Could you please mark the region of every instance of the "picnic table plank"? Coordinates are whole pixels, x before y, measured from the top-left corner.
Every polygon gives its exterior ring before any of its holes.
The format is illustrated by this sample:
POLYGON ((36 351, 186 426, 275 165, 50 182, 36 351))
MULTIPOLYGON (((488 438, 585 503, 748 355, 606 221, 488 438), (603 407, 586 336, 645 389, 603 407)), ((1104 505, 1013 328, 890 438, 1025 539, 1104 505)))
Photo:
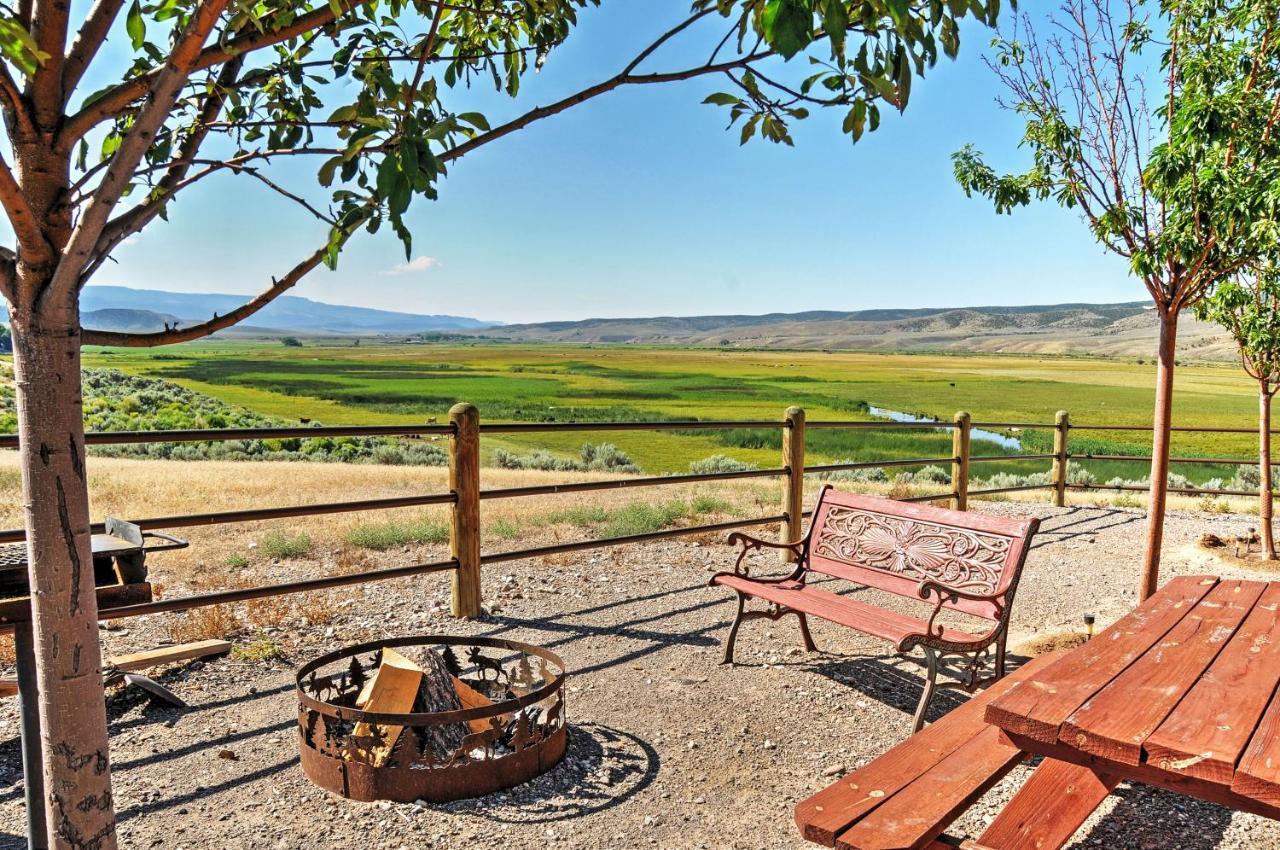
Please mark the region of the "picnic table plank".
POLYGON ((1266 585, 1259 582, 1221 581, 1198 602, 1172 629, 1072 714, 1062 726, 1058 738, 1079 750, 1115 762, 1132 765, 1142 763, 1142 744, 1154 732, 1224 648, 1254 606, 1266 585))
POLYGON ((1064 845, 1118 784, 1119 779, 1084 766, 1048 759, 1040 764, 1020 790, 1003 808, 994 820, 973 845, 991 850, 1056 850, 1064 845))
POLYGON ((963 812, 1025 758, 1025 754, 996 728, 988 726, 922 775, 913 776, 911 784, 886 800, 836 838, 836 847, 842 850, 916 850, 928 846, 963 812))
POLYGON ((836 837, 868 812, 880 805, 974 737, 985 727, 983 712, 987 704, 1047 667, 1061 652, 1034 659, 945 715, 942 719, 905 740, 866 766, 852 773, 798 804, 795 810, 795 821, 806 840, 833 847, 836 837))
POLYGON ((1144 744, 1147 760, 1165 770, 1184 774, 1227 785, 1232 783, 1235 769, 1271 699, 1280 676, 1280 653, 1273 648, 1280 645, 1280 584, 1271 584, 1266 588, 1239 630, 1192 689, 1144 744))
POLYGON ((1166 584, 1153 599, 1110 626, 1104 633, 1063 658, 1039 676, 1042 682, 1032 682, 988 704, 986 715, 987 721, 1015 733, 1046 743, 1054 743, 1067 718, 1171 629, 1219 582, 1212 576, 1176 577, 1166 584))
POLYGON ((1232 791, 1242 796, 1251 798, 1272 806, 1280 806, 1280 692, 1276 692, 1272 697, 1246 748, 1239 761, 1233 776, 1232 791))

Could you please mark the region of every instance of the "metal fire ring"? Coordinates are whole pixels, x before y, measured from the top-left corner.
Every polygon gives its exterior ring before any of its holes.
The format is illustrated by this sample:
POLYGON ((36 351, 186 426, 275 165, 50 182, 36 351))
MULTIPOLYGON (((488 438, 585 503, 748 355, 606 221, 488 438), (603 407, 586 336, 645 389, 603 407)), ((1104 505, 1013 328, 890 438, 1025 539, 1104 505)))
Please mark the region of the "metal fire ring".
POLYGON ((485 795, 526 782, 560 762, 568 743, 564 707, 565 662, 557 655, 533 644, 496 638, 451 636, 411 636, 372 641, 336 650, 304 664, 295 675, 302 769, 313 782, 331 792, 355 800, 425 801, 435 803, 485 795), (490 705, 435 712, 389 713, 362 711, 355 703, 380 665, 383 649, 439 650, 442 662, 455 680, 494 702, 490 705), (466 654, 459 660, 458 647, 466 654))

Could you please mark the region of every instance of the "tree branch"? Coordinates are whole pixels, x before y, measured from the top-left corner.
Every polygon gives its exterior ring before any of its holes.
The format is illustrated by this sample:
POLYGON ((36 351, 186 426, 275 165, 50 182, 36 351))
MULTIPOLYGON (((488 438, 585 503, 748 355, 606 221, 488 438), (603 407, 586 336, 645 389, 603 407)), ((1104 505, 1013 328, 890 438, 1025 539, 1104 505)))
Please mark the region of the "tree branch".
POLYGON ((9 165, 0 156, 0 202, 16 235, 20 249, 30 255, 29 259, 42 260, 54 256, 54 249, 50 244, 39 221, 30 206, 9 165))
POLYGON ((536 108, 508 122, 458 145, 442 153, 439 158, 446 162, 457 159, 477 148, 522 129, 536 122, 559 113, 622 86, 654 84, 694 79, 701 76, 729 71, 773 55, 772 51, 762 51, 727 62, 705 65, 680 71, 639 75, 622 73, 580 91, 550 105, 536 108))
POLYGON ((234 325, 250 317, 295 285, 306 275, 322 263, 328 249, 327 245, 317 250, 278 280, 273 279, 271 287, 245 304, 222 316, 215 315, 211 320, 185 328, 174 328, 158 332, 139 334, 86 329, 82 331, 82 344, 128 347, 153 347, 195 340, 234 325))
POLYGON ((93 196, 83 211, 66 245, 54 274, 38 298, 49 292, 71 293, 84 284, 82 274, 111 211, 118 202, 125 188, 133 178, 134 171, 150 146, 181 91, 204 44, 229 0, 203 0, 193 14, 187 30, 178 40, 151 92, 150 98, 121 142, 93 196))
MULTIPOLYGON (((202 70, 227 61, 232 58, 283 42, 333 23, 340 14, 345 14, 373 0, 339 0, 297 17, 288 25, 266 32, 255 31, 238 36, 216 46, 204 49, 195 60, 190 71, 202 70)), ((120 84, 68 118, 60 135, 58 143, 67 149, 100 122, 113 117, 149 91, 163 72, 163 68, 157 68, 120 84)))
POLYGON ((38 49, 48 54, 48 58, 37 67, 28 84, 28 92, 31 101, 34 122, 41 127, 50 130, 57 127, 63 112, 63 95, 62 70, 70 10, 70 0, 37 0, 32 15, 31 33, 38 49))
POLYGON ((123 0, 96 0, 72 44, 63 67, 64 104, 71 96, 90 63, 104 42, 123 4, 123 0))

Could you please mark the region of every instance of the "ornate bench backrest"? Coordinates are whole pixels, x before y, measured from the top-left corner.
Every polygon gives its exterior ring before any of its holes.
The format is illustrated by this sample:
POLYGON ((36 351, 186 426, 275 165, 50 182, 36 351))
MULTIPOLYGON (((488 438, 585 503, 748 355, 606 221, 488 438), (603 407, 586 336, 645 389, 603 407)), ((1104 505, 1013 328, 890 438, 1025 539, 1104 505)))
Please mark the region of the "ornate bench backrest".
POLYGON ((1018 580, 1031 538, 1038 528, 1039 520, 998 518, 837 491, 824 487, 814 512, 807 548, 807 567, 811 570, 901 595, 918 598, 919 583, 928 579, 950 589, 994 597, 992 601, 959 599, 947 607, 991 620, 1002 619, 1018 580))

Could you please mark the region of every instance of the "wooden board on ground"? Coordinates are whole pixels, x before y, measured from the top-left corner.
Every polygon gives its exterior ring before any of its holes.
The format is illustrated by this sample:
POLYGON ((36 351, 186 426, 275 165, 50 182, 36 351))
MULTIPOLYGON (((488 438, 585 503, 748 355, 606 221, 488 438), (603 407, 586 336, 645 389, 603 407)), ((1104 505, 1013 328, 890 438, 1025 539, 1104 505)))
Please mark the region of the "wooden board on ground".
MULTIPOLYGON (((229 652, 232 647, 229 641, 215 639, 182 644, 111 657, 104 660, 104 668, 114 668, 122 672, 138 671, 165 664, 180 662, 229 652)), ((13 696, 18 693, 17 679, 13 677, 0 678, 0 698, 13 696)))
MULTIPOLYGON (((391 649, 383 649, 381 664, 358 698, 357 705, 362 710, 375 713, 407 713, 412 712, 424 674, 418 665, 391 649)), ((369 760, 374 766, 383 766, 403 729, 403 726, 378 726, 366 723, 358 723, 353 731, 353 738, 371 738, 377 741, 365 749, 369 760)))

